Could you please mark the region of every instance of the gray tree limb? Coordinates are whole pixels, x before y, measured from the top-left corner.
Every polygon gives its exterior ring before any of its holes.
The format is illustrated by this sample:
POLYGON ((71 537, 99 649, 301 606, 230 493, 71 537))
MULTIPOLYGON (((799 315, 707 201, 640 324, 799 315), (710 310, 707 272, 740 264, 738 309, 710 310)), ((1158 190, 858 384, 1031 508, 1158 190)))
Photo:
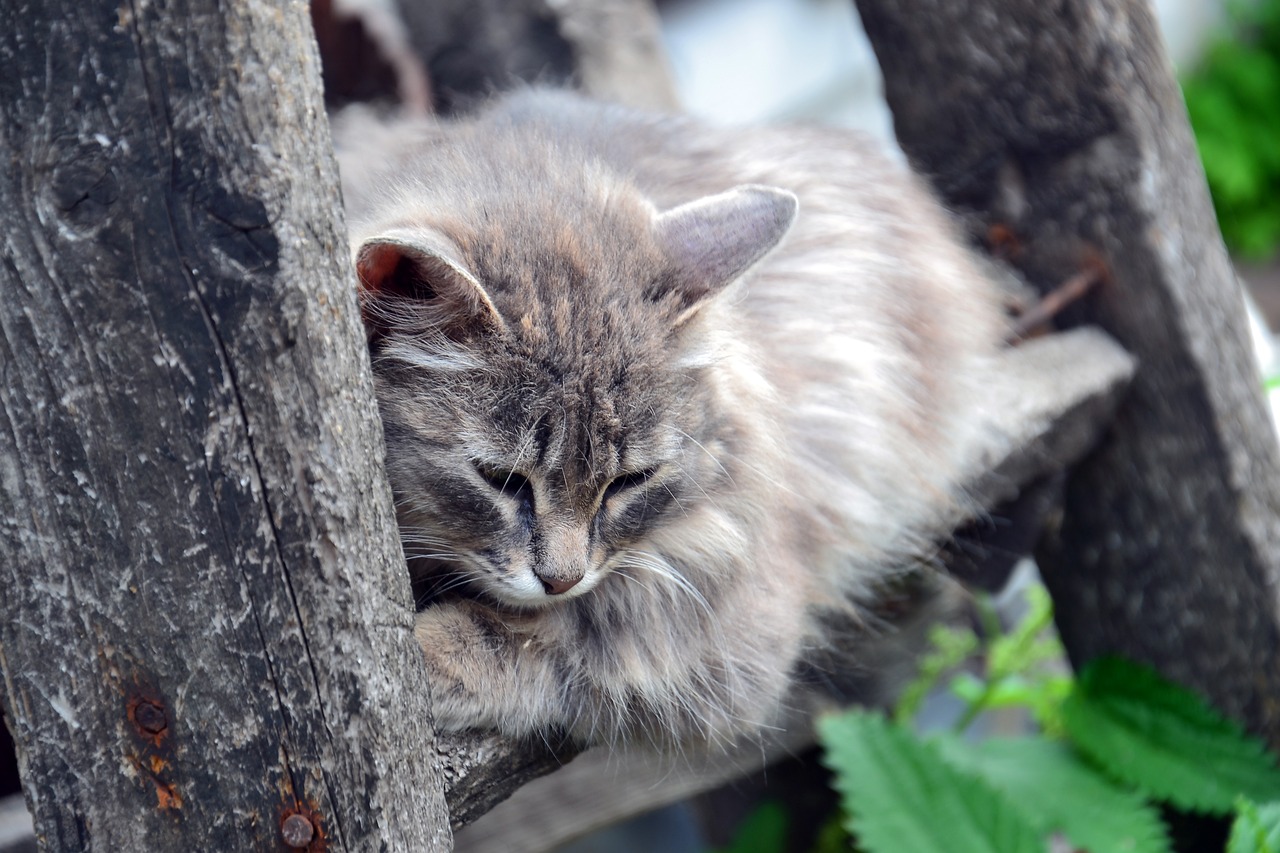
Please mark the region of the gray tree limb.
POLYGON ((1280 748, 1280 637, 1275 589, 1280 580, 1280 464, 1246 330, 1240 291, 1223 248, 1180 95, 1148 6, 1143 0, 983 0, 962 4, 938 0, 858 0, 857 5, 880 62, 899 140, 915 166, 930 177, 949 203, 969 216, 1031 281, 1045 291, 1087 264, 1105 272, 1102 285, 1062 317, 1068 324, 1097 323, 1136 356, 1141 367, 1105 443, 1070 476, 1063 523, 1040 548, 1041 569, 1055 600, 1060 631, 1075 664, 1112 651, 1146 662, 1210 697, 1219 706, 1280 748))
POLYGON ((358 317, 313 44, 304 4, 228 4, 202 0, 145 3, 46 1, 7 6, 0 41, 0 219, 0 587, 0 662, 5 716, 17 742, 27 801, 45 850, 250 849, 440 850, 451 843, 441 784, 431 760, 427 684, 410 631, 410 599, 385 476, 368 360, 358 317))

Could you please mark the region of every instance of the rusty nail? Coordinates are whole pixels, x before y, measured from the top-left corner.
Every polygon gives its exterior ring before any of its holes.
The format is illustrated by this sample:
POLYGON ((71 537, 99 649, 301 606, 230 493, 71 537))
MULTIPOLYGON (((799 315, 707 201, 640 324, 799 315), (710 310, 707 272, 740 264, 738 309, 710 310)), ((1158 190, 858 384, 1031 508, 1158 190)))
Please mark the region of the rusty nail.
POLYGON ((287 846, 295 848, 304 848, 311 842, 314 836, 314 827, 311 821, 304 815, 295 813, 290 815, 282 822, 281 829, 282 839, 287 846))
POLYGON ((147 700, 142 700, 137 705, 134 712, 135 719, 140 728, 151 734, 158 734, 167 728, 167 720, 164 708, 147 700))

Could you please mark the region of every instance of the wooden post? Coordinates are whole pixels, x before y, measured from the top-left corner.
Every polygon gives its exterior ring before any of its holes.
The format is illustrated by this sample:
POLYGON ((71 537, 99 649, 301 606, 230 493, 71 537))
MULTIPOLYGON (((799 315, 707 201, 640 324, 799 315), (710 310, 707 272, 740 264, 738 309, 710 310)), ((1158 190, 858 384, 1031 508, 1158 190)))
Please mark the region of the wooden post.
POLYGON ((1276 589, 1280 579, 1280 465, 1247 335, 1240 291, 1223 248, 1176 82, 1147 4, 1141 0, 998 0, 857 0, 859 10, 881 64, 898 137, 913 164, 1043 291, 1085 265, 1104 270, 1104 283, 1062 318, 1067 325, 1097 323, 1138 358, 1139 370, 1106 442, 1070 476, 1063 523, 1045 541, 1038 556, 1057 608, 1059 629, 1075 664, 1111 651, 1144 661, 1205 695, 1280 748, 1280 649, 1276 589))
POLYGON ((0 664, 6 720, 15 735, 27 799, 44 850, 441 850, 451 843, 441 784, 434 768, 426 682, 410 632, 410 598, 381 460, 382 448, 305 3, 47 1, 5 5, 0 40, 0 240, 0 664))

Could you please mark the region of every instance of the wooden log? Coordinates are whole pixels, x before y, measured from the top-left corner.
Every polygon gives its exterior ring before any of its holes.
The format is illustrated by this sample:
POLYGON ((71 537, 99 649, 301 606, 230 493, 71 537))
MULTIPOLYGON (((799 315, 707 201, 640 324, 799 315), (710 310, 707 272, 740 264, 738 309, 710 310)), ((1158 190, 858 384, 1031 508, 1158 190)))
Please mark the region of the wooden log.
POLYGON ((944 197, 997 243, 1030 281, 1046 291, 1073 270, 1090 264, 1104 271, 1104 283, 1061 317, 1065 324, 1097 323, 1137 357, 1141 366, 1106 443, 1070 476, 1063 523, 1040 548, 1041 571, 1054 596, 1060 632, 1075 664, 1112 651, 1145 662, 1208 696, 1216 705, 1280 748, 1280 636, 1275 589, 1280 580, 1280 464, 1245 326, 1241 294, 1222 245, 1177 86, 1147 4, 1138 0, 982 0, 961 4, 938 0, 857 0, 858 8, 881 64, 898 137, 914 166, 930 176, 944 197))
POLYGON ((432 763, 427 684, 410 628, 410 596, 381 459, 382 448, 306 6, 186 0, 139 4, 50 0, 9 6, 0 40, 0 215, 5 244, 0 279, 0 655, 5 718, 16 738, 25 792, 43 850, 443 850, 451 843, 440 779, 432 763))

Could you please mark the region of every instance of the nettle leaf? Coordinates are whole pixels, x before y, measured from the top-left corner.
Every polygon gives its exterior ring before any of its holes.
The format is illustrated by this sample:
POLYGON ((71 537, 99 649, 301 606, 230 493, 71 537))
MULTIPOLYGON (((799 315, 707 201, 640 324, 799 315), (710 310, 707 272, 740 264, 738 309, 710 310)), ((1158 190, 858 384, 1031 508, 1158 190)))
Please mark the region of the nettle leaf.
POLYGON ((1232 826, 1226 853, 1280 853, 1280 802, 1272 802, 1260 806, 1242 798, 1237 804, 1237 815, 1232 826))
POLYGON ((1179 808, 1216 813, 1230 812, 1238 794, 1260 802, 1280 799, 1280 771, 1262 743, 1213 711, 1194 693, 1168 682, 1147 667, 1108 657, 1091 663, 1079 674, 1074 690, 1063 705, 1063 721, 1070 737, 1080 750, 1109 774, 1179 808))
POLYGON ((1083 760, 1076 751, 1064 743, 1034 737, 994 738, 975 744, 952 737, 936 741, 943 758, 958 769, 978 776, 1006 795, 1038 833, 1062 832, 1071 842, 1073 847, 1095 853, 1166 853, 1171 849, 1163 824, 1155 808, 1139 794, 1116 785, 1083 760))
POLYGON ((836 775, 835 786, 841 795, 849 831, 856 836, 860 848, 873 853, 971 853, 1039 853, 1044 847, 1038 834, 1005 797, 985 783, 946 764, 933 747, 874 713, 856 710, 819 719, 818 730, 824 749, 824 762, 836 775))

